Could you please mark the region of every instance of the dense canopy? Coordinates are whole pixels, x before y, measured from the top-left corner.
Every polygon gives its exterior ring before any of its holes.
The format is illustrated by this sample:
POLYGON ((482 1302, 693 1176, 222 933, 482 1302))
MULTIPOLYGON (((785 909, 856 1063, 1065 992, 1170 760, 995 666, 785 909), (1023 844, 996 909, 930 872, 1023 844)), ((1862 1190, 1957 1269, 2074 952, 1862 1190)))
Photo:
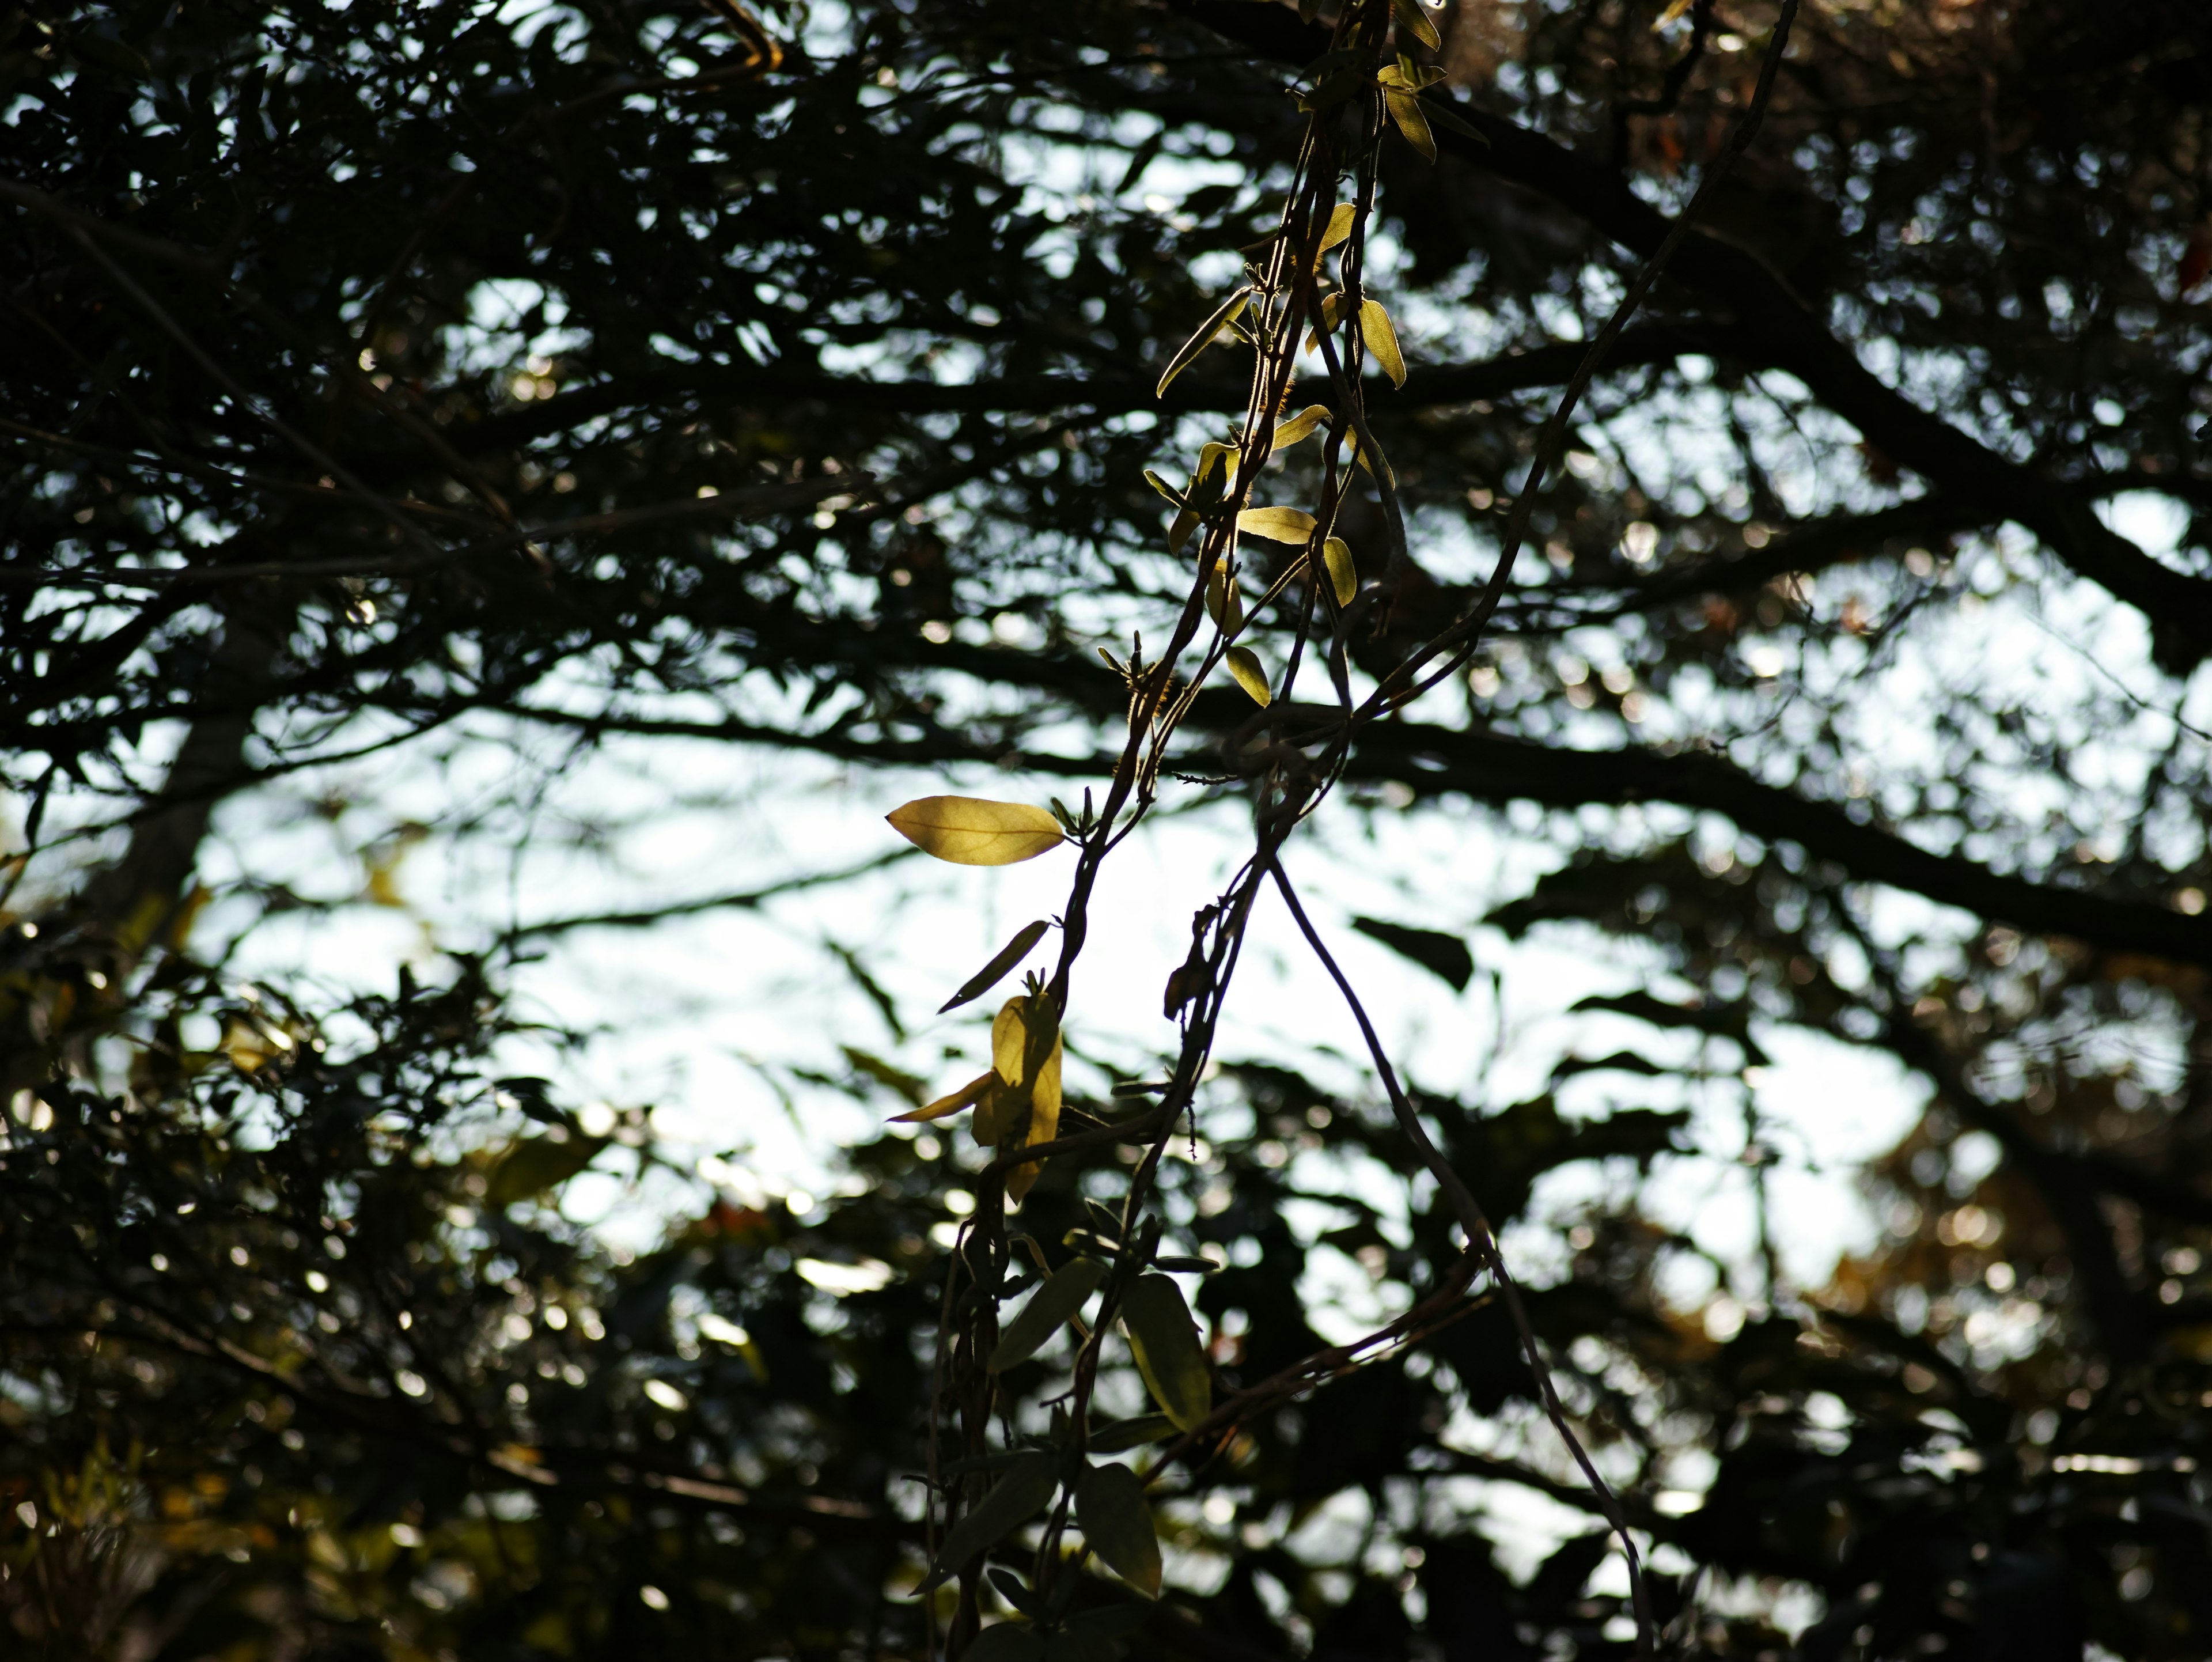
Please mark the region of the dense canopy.
POLYGON ((0 23, 0 778, 14 821, 0 887, 0 1632, 53 1658, 617 1658, 684 1645, 736 1657, 1256 1658, 2201 1656, 2212 1643, 2212 27, 2192 0, 1405 0, 273 4, 19 8, 0 23), (870 947, 785 946, 867 1000, 891 1041, 863 1047, 787 981, 763 1077, 799 1120, 830 1099, 919 1116, 838 1152, 836 1194, 777 1193, 632 1103, 520 1068, 617 1017, 513 995, 549 955, 614 1001, 595 943, 846 893, 884 920, 870 947), (897 918, 932 883, 879 820, 906 797, 1040 805, 987 825, 918 801, 900 831, 970 864, 1051 852, 1076 887, 997 967, 1044 971, 927 1025, 969 965, 903 964, 897 918), (1876 1057, 1912 1105, 1903 1140, 1852 1177, 1876 1232, 1811 1279, 1786 1265, 1795 1106, 1761 1093, 1780 1058, 1876 1057), (653 852, 655 829, 728 804, 705 754, 750 757, 777 815, 867 832, 708 874, 653 852), (1183 834, 1141 908, 1188 959, 1076 965, 1097 864, 1183 834), (471 877, 410 964, 357 961, 346 919, 393 900, 399 856, 427 840, 471 877), (1653 1196, 1680 1172, 1747 1196, 1757 1238, 1730 1257, 1653 1196), (1385 1061, 1405 1008, 1439 1008, 1480 1060, 1447 1078, 1385 1061), (1247 918, 1262 906, 1328 977, 1230 984, 1247 918), (1340 959, 1382 1020, 1347 1058, 1285 989, 1334 989, 1340 959), (562 1201, 590 1171, 659 1212, 642 1251, 562 1201), (1508 1013, 1564 955, 1601 975, 1507 1045, 1508 1013), (1020 1316, 1029 1287, 1104 1293, 1095 1327, 1020 1316), (586 900, 527 868, 543 849, 616 873, 586 900), (335 880, 296 850, 320 824, 368 862, 335 880), (955 1050, 987 1072, 945 1107, 955 1050))

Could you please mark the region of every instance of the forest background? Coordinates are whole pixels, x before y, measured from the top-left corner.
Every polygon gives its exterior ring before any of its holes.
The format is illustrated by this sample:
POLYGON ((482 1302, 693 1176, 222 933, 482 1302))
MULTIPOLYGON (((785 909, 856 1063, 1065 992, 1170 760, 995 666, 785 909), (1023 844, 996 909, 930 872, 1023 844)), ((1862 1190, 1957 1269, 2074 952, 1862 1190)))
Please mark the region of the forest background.
POLYGON ((2212 1633, 2208 760, 2212 647, 2212 27, 2185 1, 1170 3, 13 7, 2 18, 0 741, 11 823, 0 906, 0 1633, 30 1656, 161 1658, 909 1657, 2201 1657, 2212 1633), (965 872, 926 858, 982 809, 900 806, 988 799, 1023 863, 965 872), (937 1010, 988 959, 1005 982, 937 1010))

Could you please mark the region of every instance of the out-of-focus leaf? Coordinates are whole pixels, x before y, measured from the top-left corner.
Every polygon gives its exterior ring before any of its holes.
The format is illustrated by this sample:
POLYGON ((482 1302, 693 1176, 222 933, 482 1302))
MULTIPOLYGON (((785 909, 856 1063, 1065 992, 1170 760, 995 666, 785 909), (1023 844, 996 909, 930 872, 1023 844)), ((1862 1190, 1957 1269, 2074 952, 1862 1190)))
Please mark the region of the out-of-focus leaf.
POLYGON ((1237 514, 1237 530, 1274 541, 1301 545, 1310 539, 1317 523, 1313 514, 1304 510, 1282 507, 1247 508, 1237 514))
POLYGON ((1049 928, 1048 921, 1039 919, 1024 927, 985 966, 973 976, 939 1009, 941 1014, 987 992, 1036 946, 1049 928))
POLYGON ((988 866, 1020 862, 1047 852, 1064 840, 1060 826, 1048 810, 1035 806, 944 794, 912 801, 885 817, 890 824, 908 840, 933 856, 954 863, 988 866))
POLYGON ((1358 592, 1358 581, 1355 563, 1348 544, 1342 539, 1332 537, 1324 540, 1322 550, 1323 561, 1339 606, 1349 606, 1358 592))
POLYGON ((1251 649, 1242 646, 1231 646, 1225 654, 1226 666, 1231 676, 1255 703, 1264 707, 1272 703, 1272 692, 1268 675, 1261 661, 1251 649))
POLYGON ((1162 1562, 1155 1524, 1144 1495, 1144 1485, 1128 1468, 1115 1462, 1089 1469, 1078 1483, 1075 1500, 1076 1516, 1095 1555, 1148 1597, 1157 1598, 1160 1590, 1162 1562))
POLYGON ((1694 1007, 1672 1004, 1640 989, 1622 994, 1590 995, 1571 1006, 1571 1013, 1605 1011, 1632 1017, 1654 1026, 1687 1028, 1730 1038, 1742 1049, 1747 1065, 1765 1065, 1770 1058, 1749 1035, 1747 1010, 1740 1004, 1711 1003, 1694 1007))
POLYGON ((890 1123, 925 1123, 941 1118, 975 1105, 999 1081, 995 1069, 985 1073, 969 1081, 954 1092, 912 1111, 894 1117, 890 1123))
POLYGON ((1087 1440, 1087 1447, 1091 1453, 1106 1454, 1120 1452, 1160 1440, 1176 1432, 1175 1425, 1165 1415, 1152 1414, 1114 1422, 1093 1430, 1087 1440))
POLYGON ((1421 104, 1424 116, 1431 125, 1488 147, 1491 142, 1487 137, 1453 111, 1433 101, 1424 100, 1421 104))
POLYGON ((583 1171, 607 1144, 608 1139, 571 1135, 564 1141, 548 1137, 526 1138, 511 1146, 489 1174, 484 1197, 488 1207, 501 1208, 556 1187, 583 1171))
POLYGON ((1163 394, 1172 380, 1209 345, 1223 328, 1232 321, 1248 306, 1252 290, 1249 284, 1231 294, 1170 362, 1156 387, 1156 397, 1163 394))
POLYGON ((914 1101, 920 1102, 925 1099, 927 1087, 924 1081, 868 1052, 852 1046, 843 1046, 842 1050, 847 1060, 855 1069, 914 1101))
POLYGON ((1648 1077, 1663 1076, 1668 1070, 1633 1052, 1622 1050, 1598 1058, 1570 1057, 1562 1061, 1553 1069, 1551 1079, 1553 1083, 1583 1074, 1597 1071, 1621 1071, 1648 1077))
POLYGON ((1044 1641, 1029 1625, 1008 1620, 983 1629, 963 1653, 963 1662, 1042 1662, 1045 1655, 1044 1641))
POLYGON ((1391 320, 1380 301, 1365 298, 1360 303, 1358 319, 1362 340, 1396 387, 1403 387, 1407 374, 1391 320))
POLYGON ((972 1509, 960 1518, 947 1532, 922 1591, 926 1592, 943 1583, 977 1553, 987 1549, 1045 1506, 1058 1486, 1059 1458, 1052 1453, 1025 1452, 972 1509))
POLYGON ((1042 1347, 1064 1324, 1073 1318, 1103 1282, 1109 1267, 1098 1260, 1086 1257, 1075 1258, 1046 1280, 1006 1325, 987 1365, 987 1371, 996 1373, 1025 1361, 1042 1347))
POLYGON ((1212 1409, 1212 1385, 1200 1336, 1180 1288, 1167 1276, 1150 1273, 1139 1278, 1123 1296, 1121 1313, 1139 1368, 1155 1401, 1179 1429, 1188 1431, 1201 1422, 1212 1409))
POLYGON ((1471 952, 1463 940, 1455 935, 1363 916, 1353 919, 1353 927, 1443 979, 1457 990, 1463 991, 1473 977, 1474 965, 1471 952))

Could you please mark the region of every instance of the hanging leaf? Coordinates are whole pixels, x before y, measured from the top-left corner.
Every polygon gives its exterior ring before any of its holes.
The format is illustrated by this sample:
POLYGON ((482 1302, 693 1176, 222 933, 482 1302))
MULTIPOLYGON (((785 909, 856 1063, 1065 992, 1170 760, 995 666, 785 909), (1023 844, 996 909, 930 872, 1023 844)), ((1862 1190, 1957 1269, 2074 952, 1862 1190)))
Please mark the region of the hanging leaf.
POLYGON ((1353 919, 1353 927, 1447 982, 1456 990, 1464 991, 1472 977, 1474 968, 1471 953, 1464 941, 1456 935, 1362 916, 1353 919))
POLYGON ((1434 125, 1488 147, 1491 142, 1489 137, 1450 109, 1432 101, 1422 100, 1424 116, 1434 125))
POLYGON ((1237 522, 1238 531, 1282 543, 1303 545, 1310 540, 1317 523, 1313 514, 1300 509, 1279 507, 1248 508, 1238 514, 1237 522))
POLYGON ((488 1176, 485 1200, 489 1208, 500 1208, 550 1190, 581 1172, 609 1141, 572 1135, 563 1142, 547 1136, 526 1138, 513 1144, 488 1176))
MULTIPOLYGON (((1039 1020, 1028 995, 1010 998, 994 1020, 993 1035, 994 1072, 1001 1084, 988 1098, 990 1111, 979 1113, 973 1130, 978 1142, 993 1147, 1015 1129, 1024 1108, 1029 1110, 1030 1123, 1024 1146, 1049 1141, 1055 1135, 1061 1103, 1061 1041, 1056 1025, 1048 1038, 1032 1032, 1032 1023, 1039 1020), (1033 1054, 1049 1044, 1042 1062, 1031 1062, 1033 1054)), ((1006 1179, 1008 1198, 1018 1202, 1034 1184, 1042 1165, 1013 1167, 1006 1179)))
POLYGON ((945 795, 915 799, 885 817, 893 827, 925 852, 948 862, 982 866, 1005 865, 1027 860, 1047 852, 1065 839, 1050 811, 1041 807, 959 796, 945 795))
POLYGON ((1338 605, 1341 606, 1349 606, 1358 592, 1358 581, 1354 560, 1348 545, 1343 539, 1332 537, 1323 542, 1322 557, 1338 605))
MULTIPOLYGON (((1061 1075, 1062 1048, 1056 1035, 1049 1055, 1041 1068, 1030 1096, 1030 1119, 1024 1146, 1034 1146, 1054 1139, 1061 1105, 1061 1075)), ((1013 1167, 1007 1174, 1006 1192, 1009 1201, 1018 1204, 1042 1173, 1044 1160, 1013 1167)))
POLYGON ((1401 387, 1406 380, 1407 372, 1394 328, 1387 311, 1380 302, 1368 298, 1360 303, 1358 320, 1361 335, 1369 350, 1396 386, 1401 387))
POLYGON ((1435 162, 1437 155, 1437 147, 1419 99, 1407 91, 1386 90, 1384 96, 1386 107, 1392 119, 1409 144, 1427 161, 1435 162))
POLYGON ((1086 1441, 1091 1452, 1106 1454, 1123 1452, 1163 1440, 1175 1432, 1175 1424, 1164 1415, 1152 1414, 1114 1422, 1093 1430, 1086 1441))
POLYGON ((1367 75, 1356 66, 1339 70, 1324 77, 1310 92, 1297 98, 1297 107, 1302 113, 1311 113, 1332 107, 1348 100, 1370 83, 1367 75))
POLYGON ((1320 244, 1319 252, 1324 253, 1348 239, 1352 233, 1357 219, 1357 205, 1353 203, 1342 203, 1334 207, 1326 227, 1320 244))
POLYGON ((1321 334, 1334 332, 1344 315, 1346 296, 1340 290, 1323 296, 1320 306, 1321 320, 1318 328, 1309 332, 1308 338, 1304 350, 1310 354, 1317 349, 1321 334))
POLYGON ((1042 940, 1050 925, 1040 918, 1025 926, 988 964, 960 988, 939 1009, 941 1014, 985 993, 1010 971, 1042 940))
POLYGON ((951 1526, 940 1546, 938 1557, 921 1590, 926 1593, 947 1580, 978 1553, 987 1549, 1042 1508, 1050 1500, 1058 1484, 1059 1456, 1042 1452, 1024 1453, 984 1497, 951 1526))
POLYGON ((1273 432, 1270 446, 1271 453, 1285 449, 1303 441, 1315 432, 1331 414, 1328 406, 1316 404, 1308 406, 1295 416, 1278 424, 1273 432))
POLYGON ((1441 50, 1441 37, 1434 23, 1426 15, 1419 0, 1393 0, 1392 9, 1401 27, 1432 52, 1441 50))
POLYGON ((987 1365, 987 1372, 998 1373, 1026 1361, 1045 1344, 1063 1324, 1074 1317, 1103 1282, 1109 1266, 1096 1258, 1077 1257, 1047 1279, 1006 1326, 987 1365))
POLYGON ((1020 1106, 1019 1097, 998 1077, 995 1070, 984 1076, 984 1087, 975 1100, 975 1114, 970 1123, 970 1134, 980 1147, 996 1147, 1017 1120, 1020 1106))
POLYGON ((1243 618, 1241 594, 1234 581, 1229 575, 1225 561, 1217 561, 1207 579, 1205 603, 1208 615, 1224 632, 1233 633, 1243 626, 1243 618))
POLYGON ((1262 662, 1252 650, 1242 646, 1231 646, 1226 654, 1227 667, 1231 676, 1255 703, 1264 707, 1271 703, 1272 695, 1268 675, 1262 662))
POLYGON ((1138 1278, 1123 1297, 1121 1317, 1140 1372, 1155 1401, 1179 1430, 1189 1431, 1202 1422, 1211 1409, 1211 1380, 1199 1334, 1179 1287, 1165 1275, 1149 1274, 1138 1278))
POLYGON ((999 1081, 994 1069, 968 1082, 955 1092, 909 1111, 894 1117, 890 1123, 927 1123, 941 1118, 975 1105, 999 1081))
POLYGON ((1078 1520, 1090 1547, 1100 1560, 1148 1597, 1158 1598, 1160 1590, 1162 1565, 1156 1526, 1146 1499, 1143 1483, 1125 1464, 1109 1464, 1088 1470, 1077 1485, 1075 1506, 1078 1520))
POLYGON ((962 1654, 962 1662, 1044 1662, 1045 1643, 1031 1627, 1019 1622, 1004 1621, 981 1631, 962 1654))
POLYGON ((1232 321, 1248 305, 1253 289, 1249 284, 1240 288, 1224 301, 1176 354, 1165 369, 1156 388, 1156 397, 1162 395, 1173 379, 1208 346, 1224 326, 1232 321))
POLYGON ((1358 466, 1386 482, 1395 485, 1395 477, 1386 460, 1370 454, 1355 435, 1350 439, 1350 449, 1352 459, 1358 466))

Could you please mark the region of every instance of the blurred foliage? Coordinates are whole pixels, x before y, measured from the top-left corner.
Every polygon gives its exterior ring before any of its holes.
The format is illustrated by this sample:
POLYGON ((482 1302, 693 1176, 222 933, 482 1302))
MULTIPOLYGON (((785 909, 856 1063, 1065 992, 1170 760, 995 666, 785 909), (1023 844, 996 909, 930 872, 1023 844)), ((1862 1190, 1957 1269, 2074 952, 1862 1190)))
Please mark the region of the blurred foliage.
MULTIPOLYGON (((1142 467, 1194 448, 1240 395, 1218 356, 1152 390, 1273 203, 1311 38, 1294 9, 1214 0, 792 7, 15 5, 2 15, 0 747, 24 835, 0 896, 0 1630, 10 1655, 123 1659, 624 1657, 682 1645, 763 1659, 925 1655, 922 1443, 963 1163, 926 1129, 850 1149, 848 1192, 804 1209, 705 1181, 652 1251, 617 1255, 559 1204, 577 1175, 668 1172, 642 1110, 586 1113, 557 1081, 501 1077, 501 962, 373 999, 240 982, 192 931, 195 858, 216 804, 493 721, 579 745, 714 739, 865 763, 1007 763, 1089 777, 1127 696, 1093 654, 1182 595, 1142 467)), ((1519 1259, 1566 1404, 1652 1550, 1657 1611, 1679 1654, 1784 1658, 2200 1658, 2212 1631, 2205 1409, 2212 1406, 2212 1093, 2205 746, 2180 713, 2211 642, 2204 429, 2211 47, 2187 0, 1839 0, 1809 7, 1764 137, 1598 382, 1474 673, 1371 735, 1352 771, 1377 816, 1462 796, 1563 852, 1491 925, 1619 949, 1639 986, 1589 1003, 1636 1047, 1562 1057, 1545 1094, 1428 1089, 1418 1105, 1519 1259), (1786 1034, 1874 1049, 1911 1070, 1926 1112, 1865 1185, 1887 1233, 1814 1288, 1779 1273, 1768 1175, 1798 1154, 1755 1110, 1757 1073, 1786 1034), (1645 1176, 1719 1158, 1761 1202, 1759 1262, 1717 1265, 1642 1203, 1645 1176), (2175 547, 2147 553, 2098 516, 2123 494, 2163 505, 2175 547), (1700 1146, 1686 1102, 1742 1108, 1740 1143, 1700 1146), (1937 902, 1898 922, 1878 885, 1937 902)), ((1374 405, 1415 536, 1415 563, 1354 661, 1372 670, 1467 599, 1553 392, 1741 105, 1773 8, 1453 0, 1438 61, 1488 148, 1447 134, 1435 167, 1386 152, 1380 210, 1412 375, 1374 405)), ((1492 1302, 1337 1379, 1180 1462, 1156 1490, 1169 1590, 1118 1644, 1142 1659, 1626 1657, 1619 1566, 1492 1302)), ((1171 1245, 1220 1260, 1194 1297, 1221 1382, 1256 1382, 1430 1289, 1456 1255, 1450 1219, 1379 1103, 1321 1089, 1307 1057, 1230 1062, 1163 1183, 1171 1245)), ((1055 1160, 1020 1216, 1048 1256, 1117 1176, 1112 1154, 1055 1160)), ((1484 967, 1437 913, 1356 924, 1455 984, 1484 967)), ((856 1052, 805 1086, 902 1107, 927 1090, 901 1063, 856 1052)), ((1042 1362, 1006 1373, 1008 1423, 1042 1417, 1042 1362)), ((1233 691, 1199 699, 1192 734, 1227 734, 1249 709, 1233 691)), ((1381 510, 1344 529, 1368 580, 1383 572, 1381 510)), ((412 825, 370 857, 367 898, 386 902, 412 825)), ((1191 790, 1223 792, 1213 746, 1192 743, 1191 790)), ((266 914, 331 904, 246 880, 266 914)), ((1280 659, 1297 617, 1286 601, 1255 633, 1280 659)), ((1102 1390, 1132 1415, 1144 1394, 1120 1361, 1102 1390)))

